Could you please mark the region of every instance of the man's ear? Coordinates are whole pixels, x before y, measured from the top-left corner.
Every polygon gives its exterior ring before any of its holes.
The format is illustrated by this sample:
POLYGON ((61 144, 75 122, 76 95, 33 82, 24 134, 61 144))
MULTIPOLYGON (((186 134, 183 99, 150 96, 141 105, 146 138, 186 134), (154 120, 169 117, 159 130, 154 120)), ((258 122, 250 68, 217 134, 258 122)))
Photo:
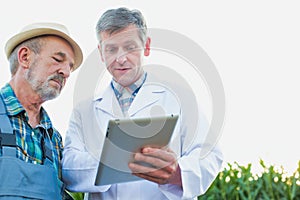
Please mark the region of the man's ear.
POLYGON ((102 51, 101 44, 98 44, 97 48, 98 47, 99 54, 100 52, 101 61, 104 62, 105 62, 103 56, 102 51))
POLYGON ((31 51, 28 47, 25 46, 21 47, 18 51, 18 61, 20 66, 24 68, 29 68, 30 58, 32 52, 31 51))
POLYGON ((149 36, 146 41, 144 52, 144 56, 149 56, 150 54, 150 47, 151 39, 149 36))

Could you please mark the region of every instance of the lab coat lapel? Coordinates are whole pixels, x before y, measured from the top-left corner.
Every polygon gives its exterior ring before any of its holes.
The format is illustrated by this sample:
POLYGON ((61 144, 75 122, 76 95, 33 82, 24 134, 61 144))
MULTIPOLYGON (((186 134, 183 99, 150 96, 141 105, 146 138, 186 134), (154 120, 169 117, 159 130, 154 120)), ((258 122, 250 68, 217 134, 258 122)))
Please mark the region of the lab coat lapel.
POLYGON ((130 117, 131 116, 135 115, 138 112, 150 106, 155 103, 161 99, 165 92, 165 90, 164 88, 157 85, 154 85, 145 83, 141 88, 138 93, 131 105, 128 111, 130 117))
POLYGON ((99 109, 106 113, 110 114, 111 116, 115 118, 119 118, 123 117, 123 114, 117 99, 116 98, 115 94, 110 86, 108 86, 106 90, 95 98, 96 102, 95 105, 97 110, 98 109, 99 109))

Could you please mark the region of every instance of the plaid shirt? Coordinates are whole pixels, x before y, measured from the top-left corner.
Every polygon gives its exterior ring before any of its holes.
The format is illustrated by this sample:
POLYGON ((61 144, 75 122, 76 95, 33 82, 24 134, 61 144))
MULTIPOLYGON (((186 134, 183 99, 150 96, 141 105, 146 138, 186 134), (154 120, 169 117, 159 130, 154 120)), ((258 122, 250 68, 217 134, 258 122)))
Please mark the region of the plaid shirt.
POLYGON ((45 110, 41 107, 41 120, 39 125, 35 128, 31 127, 28 122, 28 116, 25 110, 16 97, 14 92, 9 84, 7 84, 1 89, 0 93, 3 97, 6 108, 12 127, 16 134, 17 152, 17 158, 29 163, 38 164, 42 164, 43 157, 43 153, 41 143, 43 137, 44 140, 48 139, 47 134, 51 137, 51 142, 53 146, 52 155, 54 163, 54 166, 58 173, 58 177, 61 178, 61 166, 60 162, 63 148, 61 136, 58 131, 53 128, 49 117, 45 110))
POLYGON ((118 100, 120 106, 122 110, 124 115, 126 116, 129 108, 135 97, 141 86, 142 86, 146 79, 147 73, 144 73, 136 82, 127 87, 124 87, 118 83, 116 81, 112 80, 111 85, 118 100))

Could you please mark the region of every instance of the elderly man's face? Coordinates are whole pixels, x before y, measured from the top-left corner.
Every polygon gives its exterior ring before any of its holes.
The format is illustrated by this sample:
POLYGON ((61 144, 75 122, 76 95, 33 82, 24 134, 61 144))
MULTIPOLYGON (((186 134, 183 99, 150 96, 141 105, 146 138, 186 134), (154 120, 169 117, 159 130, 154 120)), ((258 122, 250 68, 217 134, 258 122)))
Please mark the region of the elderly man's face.
POLYGON ((68 42, 61 38, 54 36, 48 36, 43 39, 41 50, 39 54, 36 54, 32 52, 31 61, 28 69, 25 73, 25 77, 33 89, 44 101, 52 99, 58 96, 64 86, 74 64, 74 53, 71 47, 68 42))

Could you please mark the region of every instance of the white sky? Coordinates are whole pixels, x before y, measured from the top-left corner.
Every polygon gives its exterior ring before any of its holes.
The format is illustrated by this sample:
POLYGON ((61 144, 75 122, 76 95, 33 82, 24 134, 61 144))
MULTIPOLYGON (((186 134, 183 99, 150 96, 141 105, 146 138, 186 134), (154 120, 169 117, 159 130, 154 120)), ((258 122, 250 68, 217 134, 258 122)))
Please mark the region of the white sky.
MULTIPOLYGON (((150 28, 162 28, 172 30, 183 34, 198 43, 206 52, 213 61, 217 68, 223 81, 226 97, 226 118, 222 134, 221 143, 225 157, 225 162, 237 161, 241 165, 252 163, 257 166, 261 157, 268 164, 281 165, 290 172, 296 170, 297 163, 300 158, 299 143, 300 95, 299 91, 300 81, 299 75, 300 30, 299 26, 300 22, 299 1, 263 1, 259 0, 247 1, 200 1, 194 0, 186 2, 170 0, 154 0, 150 1, 132 0, 106 0, 80 1, 69 0, 61 1, 56 0, 42 1, 32 0, 22 1, 12 0, 1 2, 0 11, 0 45, 1 49, 0 58, 0 85, 4 85, 10 78, 8 63, 4 54, 4 45, 9 38, 27 24, 40 21, 56 21, 66 25, 71 33, 81 46, 83 50, 85 59, 96 47, 96 37, 94 31, 95 24, 100 16, 106 9, 114 7, 125 6, 138 9, 142 11, 150 28)), ((53 123, 64 136, 72 107, 73 99, 73 90, 78 71, 73 73, 60 97, 44 105, 52 118, 53 123)))

